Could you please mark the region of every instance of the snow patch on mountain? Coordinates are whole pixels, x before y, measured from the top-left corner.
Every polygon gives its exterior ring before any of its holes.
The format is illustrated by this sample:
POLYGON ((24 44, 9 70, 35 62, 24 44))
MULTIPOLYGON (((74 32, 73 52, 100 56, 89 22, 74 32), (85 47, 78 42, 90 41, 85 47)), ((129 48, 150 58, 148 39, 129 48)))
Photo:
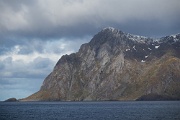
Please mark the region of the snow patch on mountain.
POLYGON ((159 45, 154 47, 156 48, 157 49, 161 46, 159 45))
POLYGON ((126 49, 126 51, 129 51, 131 49, 126 49))
POLYGON ((148 58, 148 56, 145 56, 145 58, 148 58))
POLYGON ((151 50, 153 49, 149 48, 147 49, 151 50))
POLYGON ((148 39, 148 37, 141 36, 137 35, 133 35, 133 34, 126 33, 126 35, 130 40, 135 41, 139 43, 145 43, 148 39))
POLYGON ((142 60, 140 61, 143 63, 146 61, 142 60))
POLYGON ((135 46, 133 46, 133 49, 136 50, 135 46))

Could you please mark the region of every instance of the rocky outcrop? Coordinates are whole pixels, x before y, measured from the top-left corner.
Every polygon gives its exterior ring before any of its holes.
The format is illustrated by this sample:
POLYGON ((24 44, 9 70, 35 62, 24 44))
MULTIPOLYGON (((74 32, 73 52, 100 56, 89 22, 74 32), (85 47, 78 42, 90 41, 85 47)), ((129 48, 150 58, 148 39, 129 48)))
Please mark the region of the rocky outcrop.
POLYGON ((5 102, 17 102, 19 101, 15 98, 10 98, 4 101, 5 102))
POLYGON ((163 96, 169 96, 173 98, 180 98, 180 34, 175 35, 171 36, 167 36, 159 39, 154 39, 125 33, 119 30, 112 28, 105 28, 93 37, 90 42, 82 45, 77 53, 62 56, 55 66, 53 71, 47 76, 38 92, 22 100, 27 101, 35 100, 40 101, 52 101, 56 100, 61 101, 74 101, 97 100, 135 100, 139 98, 144 95, 153 94, 157 94, 163 96))

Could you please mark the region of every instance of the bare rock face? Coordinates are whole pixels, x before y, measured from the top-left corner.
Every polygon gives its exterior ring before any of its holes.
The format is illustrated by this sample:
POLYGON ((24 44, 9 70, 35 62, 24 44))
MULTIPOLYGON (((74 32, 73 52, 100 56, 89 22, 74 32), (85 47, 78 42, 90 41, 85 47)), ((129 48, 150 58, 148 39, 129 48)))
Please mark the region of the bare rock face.
POLYGON ((90 42, 82 45, 78 52, 70 55, 66 55, 62 56, 55 66, 53 71, 47 76, 38 92, 22 100, 32 101, 30 100, 43 101, 74 101, 97 100, 135 100, 145 95, 152 94, 163 96, 169 96, 172 98, 180 98, 180 34, 175 35, 171 36, 167 36, 159 39, 154 39, 141 36, 133 35, 123 32, 113 28, 105 28, 93 37, 90 42))

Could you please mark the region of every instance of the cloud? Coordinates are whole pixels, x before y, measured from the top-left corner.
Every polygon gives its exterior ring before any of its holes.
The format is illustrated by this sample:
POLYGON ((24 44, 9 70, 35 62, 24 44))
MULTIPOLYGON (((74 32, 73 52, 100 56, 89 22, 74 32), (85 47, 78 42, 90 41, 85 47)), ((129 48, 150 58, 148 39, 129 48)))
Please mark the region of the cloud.
MULTIPOLYGON (((51 37, 74 36, 81 36, 89 34, 93 34, 103 27, 116 23, 117 27, 121 27, 122 25, 127 24, 131 21, 135 26, 136 21, 146 23, 146 21, 152 25, 157 22, 162 24, 155 27, 151 32, 155 29, 159 27, 163 28, 164 25, 167 29, 168 27, 172 30, 175 28, 170 26, 175 26, 177 27, 180 23, 180 12, 179 14, 180 9, 179 7, 180 1, 178 0, 168 1, 170 0, 133 0, 135 1, 129 0, 74 0, 39 0, 25 1, 19 0, 19 3, 12 2, 6 1, 1 1, 0 5, 0 28, 1 34, 3 33, 13 35, 34 37, 43 38, 51 37)), ((129 30, 133 27, 128 26, 129 30)), ((136 27, 136 32, 139 27, 136 27)), ((172 31, 177 32, 177 30, 172 31)), ((178 26, 178 30, 180 29, 178 26)))

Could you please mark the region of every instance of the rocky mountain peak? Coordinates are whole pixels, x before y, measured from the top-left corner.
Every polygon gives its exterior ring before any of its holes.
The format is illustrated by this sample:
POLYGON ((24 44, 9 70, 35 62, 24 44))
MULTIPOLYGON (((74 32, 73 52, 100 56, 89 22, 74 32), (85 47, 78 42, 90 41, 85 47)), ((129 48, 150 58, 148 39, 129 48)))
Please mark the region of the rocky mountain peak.
POLYGON ((125 34, 121 31, 117 29, 110 27, 106 28, 105 28, 93 37, 89 44, 91 45, 89 46, 93 46, 97 47, 107 42, 121 41, 119 40, 123 37, 124 37, 125 34))
POLYGON ((160 40, 159 41, 163 43, 164 42, 171 43, 180 42, 180 33, 172 35, 171 35, 160 38, 160 40))
POLYGON ((103 30, 99 32, 109 32, 113 34, 123 34, 123 32, 118 29, 111 27, 107 27, 103 29, 101 29, 103 30))
POLYGON ((65 55, 60 58, 56 65, 54 69, 46 78, 43 83, 40 90, 36 93, 23 100, 57 100, 70 101, 93 100, 135 100, 145 95, 148 98, 155 95, 154 99, 158 96, 167 96, 162 98, 180 99, 180 41, 180 34, 163 37, 159 39, 155 39, 126 33, 114 28, 109 27, 104 29, 95 35, 89 43, 83 44, 78 52, 69 55, 65 55))

